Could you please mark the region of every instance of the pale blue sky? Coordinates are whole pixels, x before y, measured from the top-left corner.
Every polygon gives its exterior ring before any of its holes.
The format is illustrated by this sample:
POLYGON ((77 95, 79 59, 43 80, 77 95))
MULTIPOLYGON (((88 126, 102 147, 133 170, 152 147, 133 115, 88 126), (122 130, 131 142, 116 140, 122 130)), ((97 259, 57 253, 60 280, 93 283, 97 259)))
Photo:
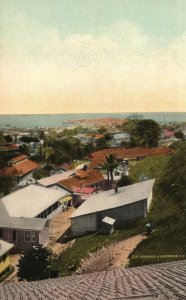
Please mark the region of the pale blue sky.
POLYGON ((111 25, 116 22, 127 20, 140 25, 147 34, 161 38, 165 41, 183 33, 186 27, 186 0, 25 0, 1 0, 1 12, 6 15, 10 9, 15 9, 23 12, 31 19, 46 25, 56 28, 61 34, 66 35, 78 33, 95 33, 102 34, 107 26, 111 25))
POLYGON ((184 110, 186 92, 185 88, 186 60, 186 0, 0 0, 0 46, 2 78, 0 94, 1 99, 5 105, 3 113, 18 111, 25 113, 27 108, 29 112, 67 112, 78 111, 97 112, 101 100, 102 111, 113 111, 178 110, 184 110), (25 109, 25 98, 29 104, 25 109), (15 104, 19 101, 20 105, 15 104))

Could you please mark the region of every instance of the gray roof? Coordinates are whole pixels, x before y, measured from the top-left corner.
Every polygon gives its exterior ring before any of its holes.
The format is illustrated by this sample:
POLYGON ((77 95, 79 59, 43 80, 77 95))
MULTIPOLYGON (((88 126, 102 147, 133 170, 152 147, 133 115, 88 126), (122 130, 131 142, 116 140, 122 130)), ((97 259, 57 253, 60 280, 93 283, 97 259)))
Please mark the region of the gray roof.
POLYGON ((110 225, 113 225, 114 224, 116 220, 112 218, 105 216, 107 217, 103 217, 105 218, 101 221, 105 223, 106 223, 110 225))
POLYGON ((50 206, 65 196, 68 193, 61 191, 47 188, 33 184, 26 187, 16 191, 0 199, 0 202, 2 202, 5 209, 10 217, 20 217, 31 218, 35 217, 45 210, 50 206))
POLYGON ((7 212, 2 202, 0 200, 0 228, 7 228, 29 230, 36 230, 38 231, 42 230, 45 225, 46 221, 46 219, 38 218, 26 218, 10 217, 7 212))
POLYGON ((186 260, 175 262, 131 268, 114 269, 105 271, 60 278, 46 280, 34 282, 22 282, 14 284, 8 284, 0 285, 0 300, 7 300, 20 299, 29 300, 46 300, 44 299, 53 300, 61 299, 59 300, 109 300, 140 299, 186 299, 186 288, 185 284, 186 280, 186 260))
POLYGON ((0 257, 9 251, 14 247, 14 245, 2 240, 0 240, 0 257))
POLYGON ((117 193, 113 190, 98 193, 91 196, 72 214, 71 218, 79 217, 80 216, 89 214, 114 208, 119 207, 139 201, 148 198, 152 190, 153 185, 155 180, 151 178, 151 180, 144 181, 120 188, 118 189, 118 193, 117 193))
POLYGON ((73 174, 76 172, 74 170, 70 170, 68 171, 63 173, 57 174, 44 178, 41 179, 37 181, 40 184, 46 187, 47 187, 57 184, 59 182, 68 178, 73 174))
POLYGON ((9 228, 16 229, 41 231, 44 227, 47 220, 42 218, 14 218, 8 217, 10 218, 4 218, 0 220, 0 228, 9 228))

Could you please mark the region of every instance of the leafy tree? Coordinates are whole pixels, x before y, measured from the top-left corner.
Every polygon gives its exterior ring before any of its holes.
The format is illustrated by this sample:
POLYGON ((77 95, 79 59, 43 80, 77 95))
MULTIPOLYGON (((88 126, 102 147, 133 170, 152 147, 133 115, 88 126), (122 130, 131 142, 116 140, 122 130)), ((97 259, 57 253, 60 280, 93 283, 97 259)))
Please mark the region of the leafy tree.
POLYGON ((50 176, 50 171, 46 169, 44 168, 46 167, 39 169, 34 171, 33 174, 34 179, 38 180, 42 178, 50 176))
POLYGON ((141 138, 142 144, 143 145, 147 147, 154 147, 158 146, 158 143, 161 131, 160 132, 160 127, 158 123, 153 120, 149 119, 145 120, 141 120, 137 123, 136 134, 141 138))
POLYGON ((28 144, 32 142, 36 143, 40 142, 39 141, 37 137, 29 136, 24 136, 19 139, 24 143, 27 143, 28 144))
POLYGON ((184 140, 185 137, 183 132, 180 130, 176 132, 175 133, 175 137, 179 139, 184 140))
POLYGON ((97 141, 96 146, 97 150, 99 150, 104 149, 109 147, 107 146, 109 146, 107 141, 104 137, 102 138, 101 138, 97 141))
POLYGON ((185 177, 186 171, 186 142, 184 141, 180 143, 180 147, 176 149, 175 153, 169 160, 166 168, 165 168, 161 178, 157 181, 158 193, 159 195, 160 193, 162 197, 166 197, 169 196, 169 199, 174 202, 181 207, 183 205, 184 210, 186 207, 186 175, 185 177))
POLYGON ((39 139, 44 140, 45 140, 45 134, 43 130, 39 130, 38 133, 39 139))
POLYGON ((42 146, 41 148, 41 152, 45 162, 45 166, 47 162, 48 162, 49 158, 53 153, 53 151, 52 147, 46 146, 42 146))
POLYGON ((108 182, 108 187, 111 188, 113 187, 113 172, 114 170, 118 165, 119 164, 116 158, 115 153, 114 155, 111 151, 111 153, 105 155, 105 161, 102 166, 102 167, 105 171, 106 169, 108 182))
POLYGON ((5 135, 4 138, 7 143, 12 143, 13 141, 13 137, 10 135, 5 135))
POLYGON ((113 137, 113 135, 109 132, 107 132, 103 135, 105 136, 105 140, 108 141, 112 139, 113 137))
POLYGON ((3 132, 1 130, 0 133, 0 144, 4 144, 6 142, 4 138, 3 132))
POLYGON ((12 191, 12 189, 14 186, 16 181, 15 178, 11 177, 6 177, 0 176, 0 193, 3 197, 4 196, 8 194, 12 191))
POLYGON ((26 280, 30 281, 46 279, 50 277, 52 258, 52 252, 49 250, 45 248, 39 247, 34 247, 28 251, 25 255, 20 258, 18 265, 18 272, 17 274, 19 279, 22 280, 26 279, 26 280))
POLYGON ((129 185, 133 183, 133 181, 131 177, 124 175, 122 175, 117 184, 119 188, 120 187, 121 187, 129 185))
POLYGON ((137 146, 154 147, 158 146, 159 137, 161 132, 159 124, 153 120, 149 119, 142 120, 130 119, 128 123, 124 123, 123 126, 123 131, 128 132, 131 136, 130 146, 133 147, 137 146))
POLYGON ((21 145, 20 145, 19 149, 21 153, 22 153, 29 156, 30 155, 30 151, 28 146, 25 144, 21 145))
POLYGON ((101 133, 106 133, 107 132, 107 128, 105 126, 101 126, 98 128, 98 132, 101 133))

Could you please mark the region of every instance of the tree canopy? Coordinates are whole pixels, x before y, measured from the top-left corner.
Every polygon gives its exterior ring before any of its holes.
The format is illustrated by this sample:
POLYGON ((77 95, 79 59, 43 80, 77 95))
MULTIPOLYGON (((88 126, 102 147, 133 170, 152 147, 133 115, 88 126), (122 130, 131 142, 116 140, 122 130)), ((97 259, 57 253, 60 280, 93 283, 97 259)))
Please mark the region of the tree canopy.
POLYGON ((17 274, 19 279, 22 280, 26 279, 26 280, 30 281, 46 279, 50 277, 51 270, 52 264, 52 252, 45 248, 39 247, 33 247, 26 253, 20 258, 18 266, 18 272, 17 274))
POLYGON ((114 153, 111 152, 111 153, 105 155, 105 161, 102 166, 102 167, 105 171, 106 169, 108 181, 108 187, 111 188, 113 187, 113 173, 115 168, 117 168, 118 164, 119 164, 114 153))
POLYGON ((153 120, 149 119, 139 119, 141 120, 135 119, 130 119, 129 122, 123 125, 123 131, 124 131, 128 132, 131 136, 131 145, 132 147, 137 146, 154 147, 158 146, 158 142, 160 137, 161 131, 159 124, 153 120))

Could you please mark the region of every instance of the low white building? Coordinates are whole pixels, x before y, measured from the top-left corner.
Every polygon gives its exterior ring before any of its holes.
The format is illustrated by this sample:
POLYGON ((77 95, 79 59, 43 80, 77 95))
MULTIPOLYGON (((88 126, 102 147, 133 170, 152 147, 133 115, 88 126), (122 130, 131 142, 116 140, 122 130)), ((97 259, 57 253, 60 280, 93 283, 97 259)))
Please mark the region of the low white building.
POLYGON ((152 194, 152 188, 154 183, 154 179, 152 179, 127 186, 120 188, 118 188, 118 192, 111 190, 92 195, 72 214, 71 219, 71 229, 72 235, 79 235, 83 234, 87 232, 92 232, 99 231, 101 227, 101 222, 105 216, 115 219, 117 225, 124 223, 126 221, 139 218, 145 216, 149 208, 151 202, 152 194))
POLYGON ((35 185, 31 185, 10 194, 0 199, 0 238, 8 242, 14 243, 17 248, 23 250, 27 250, 36 244, 36 246, 41 245, 47 242, 49 237, 49 223, 46 218, 59 209, 63 200, 69 193, 64 190, 57 190, 43 187, 35 185))
POLYGON ((127 133, 121 132, 123 133, 118 133, 114 134, 112 140, 110 142, 111 147, 118 147, 122 145, 122 143, 127 142, 127 144, 130 140, 130 135, 127 133))

